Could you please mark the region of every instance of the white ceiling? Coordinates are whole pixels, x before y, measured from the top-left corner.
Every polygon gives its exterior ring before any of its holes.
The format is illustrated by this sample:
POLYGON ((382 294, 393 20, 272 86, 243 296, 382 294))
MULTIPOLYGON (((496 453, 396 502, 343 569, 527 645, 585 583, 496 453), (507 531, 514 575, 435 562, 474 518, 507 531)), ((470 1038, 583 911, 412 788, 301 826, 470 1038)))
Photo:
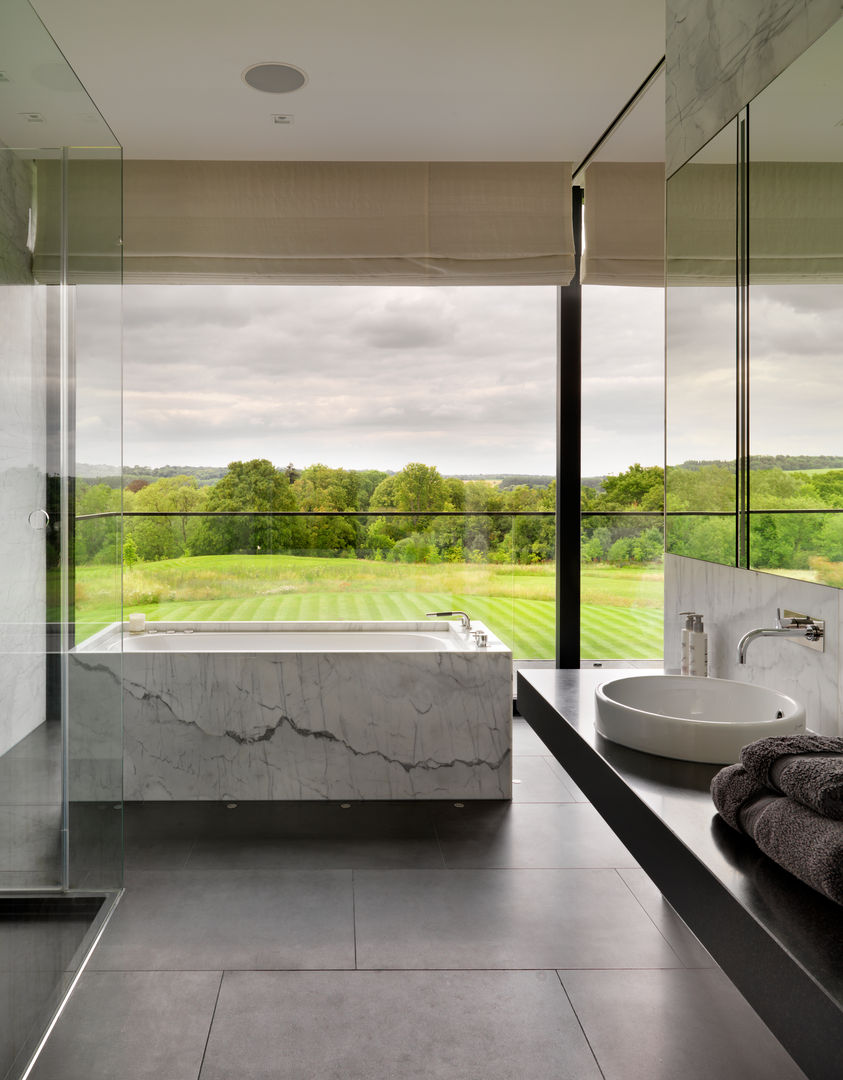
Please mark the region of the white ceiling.
MULTIPOLYGON (((664 0, 380 0, 108 0, 31 0, 35 8, 131 158, 238 160, 580 160, 664 53, 664 0), (310 81, 295 93, 275 95, 254 91, 241 81, 244 68, 261 61, 284 61, 304 69, 310 81), (290 127, 272 123, 273 113, 293 113, 290 127)), ((663 122, 635 141, 638 160, 663 158, 663 122)))

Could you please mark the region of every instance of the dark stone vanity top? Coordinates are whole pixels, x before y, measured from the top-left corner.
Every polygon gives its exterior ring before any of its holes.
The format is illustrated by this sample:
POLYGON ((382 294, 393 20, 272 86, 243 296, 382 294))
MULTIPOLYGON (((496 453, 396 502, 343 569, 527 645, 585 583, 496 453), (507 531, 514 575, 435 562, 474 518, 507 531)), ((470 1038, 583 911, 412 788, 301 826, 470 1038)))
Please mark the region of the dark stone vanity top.
POLYGON ((800 882, 761 853, 749 838, 734 832, 716 813, 708 790, 711 779, 721 766, 678 761, 643 753, 609 742, 595 731, 594 688, 615 677, 647 673, 640 670, 522 670, 518 676, 518 709, 675 908, 810 1077, 841 1077, 843 1068, 843 908, 800 882))

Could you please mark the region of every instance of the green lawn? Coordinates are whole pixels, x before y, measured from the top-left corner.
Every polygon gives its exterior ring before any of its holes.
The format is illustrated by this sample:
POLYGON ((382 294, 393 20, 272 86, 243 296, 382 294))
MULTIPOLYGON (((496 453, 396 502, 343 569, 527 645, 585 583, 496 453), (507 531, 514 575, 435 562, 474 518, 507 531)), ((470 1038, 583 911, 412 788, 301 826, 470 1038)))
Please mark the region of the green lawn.
MULTIPOLYGON (((505 641, 517 658, 552 658, 554 646, 554 567, 475 564, 412 565, 350 559, 332 559, 277 555, 235 555, 194 557, 140 564, 124 573, 124 615, 140 610, 153 620, 196 621, 415 620, 429 610, 465 609, 505 641)), ((662 576, 660 567, 616 568, 593 564, 582 568, 582 657, 646 659, 662 656, 662 576)), ((80 640, 119 617, 119 590, 113 568, 79 567, 77 571, 78 636, 80 640)))

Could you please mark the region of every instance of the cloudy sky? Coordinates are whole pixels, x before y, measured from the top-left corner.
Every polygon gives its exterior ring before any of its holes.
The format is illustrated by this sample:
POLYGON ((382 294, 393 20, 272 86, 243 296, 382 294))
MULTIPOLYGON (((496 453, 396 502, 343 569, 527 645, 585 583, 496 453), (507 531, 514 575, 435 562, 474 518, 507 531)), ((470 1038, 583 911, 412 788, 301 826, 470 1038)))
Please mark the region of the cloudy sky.
MULTIPOLYGON (((321 463, 352 468, 399 469, 410 460, 424 460, 446 473, 554 472, 555 412, 556 290, 552 287, 425 287, 128 286, 123 289, 124 457, 126 464, 226 465, 230 460, 266 457, 278 465, 321 463)), ((660 290, 585 289, 584 332, 583 473, 589 475, 621 471, 631 463, 658 464, 662 456, 663 305, 660 290)), ((110 461, 114 424, 103 423, 108 400, 86 390, 105 347, 92 329, 103 314, 93 289, 87 299, 80 295, 80 372, 79 461, 110 461)))

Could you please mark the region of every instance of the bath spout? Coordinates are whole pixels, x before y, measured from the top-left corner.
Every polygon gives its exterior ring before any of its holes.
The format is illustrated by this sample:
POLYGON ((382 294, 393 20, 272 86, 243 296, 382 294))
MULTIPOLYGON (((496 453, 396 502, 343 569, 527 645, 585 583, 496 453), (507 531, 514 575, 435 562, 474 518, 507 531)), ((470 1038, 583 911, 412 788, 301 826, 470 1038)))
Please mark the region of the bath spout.
POLYGON ((443 611, 441 612, 433 612, 425 613, 427 617, 436 617, 445 618, 457 616, 461 617, 461 627, 466 630, 471 630, 471 623, 469 615, 463 611, 443 611))
POLYGON ((783 618, 781 609, 778 609, 775 627, 752 629, 742 636, 737 646, 737 662, 743 666, 746 662, 746 656, 749 644, 759 637, 772 637, 781 636, 801 639, 799 643, 810 645, 818 649, 823 649, 824 621, 786 611, 783 618))

